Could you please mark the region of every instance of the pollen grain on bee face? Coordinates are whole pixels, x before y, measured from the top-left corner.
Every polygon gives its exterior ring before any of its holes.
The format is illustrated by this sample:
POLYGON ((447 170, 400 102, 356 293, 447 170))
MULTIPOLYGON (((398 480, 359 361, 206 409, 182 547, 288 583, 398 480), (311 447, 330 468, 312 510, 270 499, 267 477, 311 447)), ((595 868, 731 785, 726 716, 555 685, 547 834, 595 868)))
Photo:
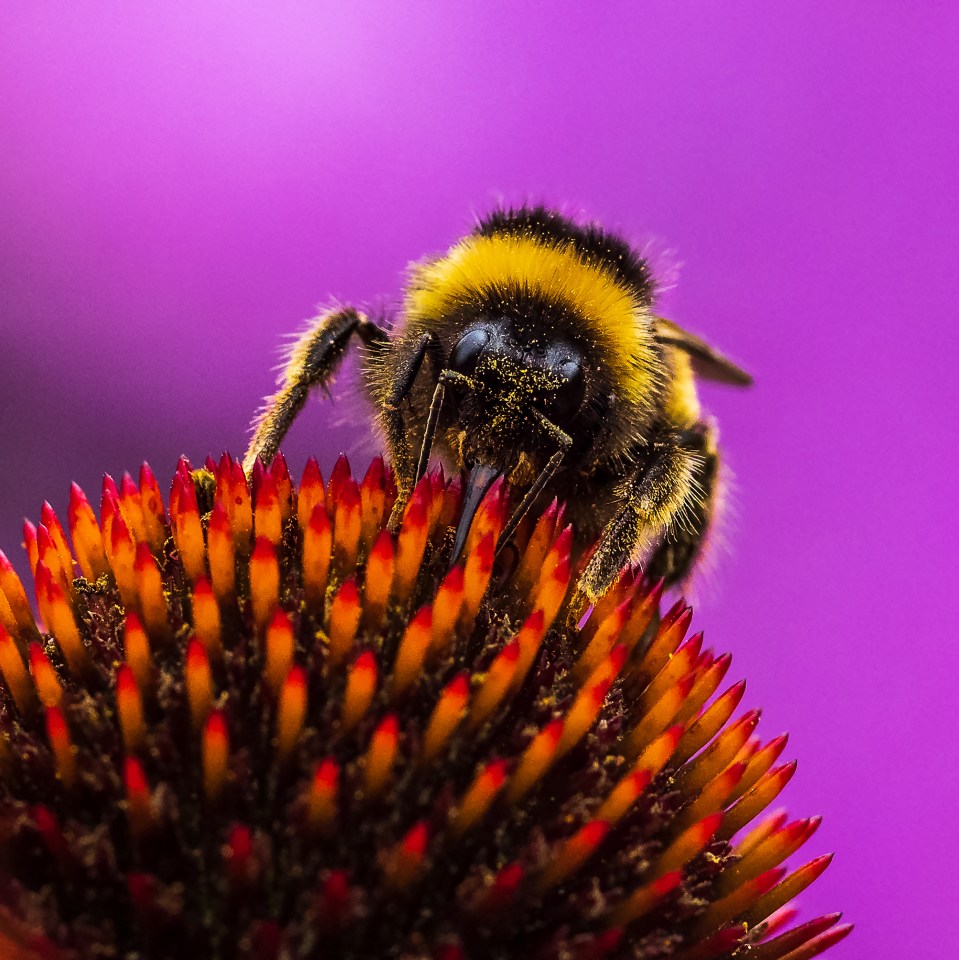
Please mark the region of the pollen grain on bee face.
POLYGON ((226 454, 197 471, 181 459, 166 503, 152 471, 104 482, 98 513, 74 484, 65 527, 48 503, 25 535, 39 620, 11 563, 0 555, 0 955, 20 960, 189 957, 314 958, 680 957, 689 960, 745 954, 764 960, 813 958, 850 932, 833 914, 793 927, 791 901, 826 868, 827 856, 786 868, 819 822, 765 813, 792 776, 796 764, 779 762, 786 737, 765 742, 757 735, 758 711, 735 716, 744 684, 721 689, 731 660, 705 647, 682 600, 660 615, 661 587, 629 568, 583 620, 570 609, 570 584, 583 562, 557 502, 519 525, 507 566, 494 555, 510 495, 501 482, 489 487, 454 567, 448 563, 462 499, 460 481, 435 470, 418 481, 395 533, 386 527, 397 495, 390 470, 377 458, 359 480, 342 457, 326 481, 312 459, 295 485, 282 456, 246 475, 226 454))

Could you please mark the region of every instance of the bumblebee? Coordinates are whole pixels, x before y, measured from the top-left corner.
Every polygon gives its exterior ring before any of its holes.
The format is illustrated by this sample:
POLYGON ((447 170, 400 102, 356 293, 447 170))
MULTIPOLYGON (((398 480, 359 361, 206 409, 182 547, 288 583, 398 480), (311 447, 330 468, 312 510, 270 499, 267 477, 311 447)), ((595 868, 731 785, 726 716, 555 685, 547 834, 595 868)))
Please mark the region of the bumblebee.
POLYGON ((313 386, 328 386, 349 345, 358 343, 367 394, 376 410, 392 462, 398 490, 394 524, 434 451, 451 466, 465 471, 464 510, 454 540, 451 563, 458 557, 479 502, 498 476, 506 477, 519 500, 499 542, 505 545, 525 511, 538 499, 554 496, 566 501, 578 538, 596 546, 578 581, 579 592, 591 602, 602 596, 628 561, 640 560, 647 574, 672 584, 685 578, 697 559, 716 506, 719 458, 716 427, 701 415, 695 377, 741 386, 751 384, 750 376, 707 343, 654 313, 654 284, 647 263, 622 239, 594 225, 584 226, 542 207, 494 211, 442 256, 414 264, 395 333, 350 306, 320 315, 294 345, 274 395, 266 400, 243 464, 249 474, 257 457, 269 463, 313 386))

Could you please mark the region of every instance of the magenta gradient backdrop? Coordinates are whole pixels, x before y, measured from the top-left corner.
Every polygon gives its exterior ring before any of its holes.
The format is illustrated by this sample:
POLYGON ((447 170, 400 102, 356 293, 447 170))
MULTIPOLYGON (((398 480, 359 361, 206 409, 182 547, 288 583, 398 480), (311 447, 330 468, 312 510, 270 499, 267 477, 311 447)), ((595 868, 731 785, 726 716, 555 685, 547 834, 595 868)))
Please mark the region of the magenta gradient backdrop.
MULTIPOLYGON (((767 737, 789 728, 800 769, 785 798, 792 813, 826 815, 809 855, 838 850, 833 868, 802 898, 803 915, 842 908, 859 929, 835 954, 847 958, 949 957, 955 953, 956 833, 956 309, 959 6, 949 3, 540 3, 56 5, 5 4, 0 23, 0 542, 19 562, 20 522, 48 497, 64 512, 71 478, 97 498, 103 469, 118 475, 147 457, 167 483, 177 456, 242 449, 251 412, 270 386, 279 339, 330 298, 384 304, 397 297, 407 260, 443 248, 496 200, 539 199, 580 209, 658 251, 659 264, 682 263, 677 285, 663 297, 669 315, 715 340, 756 373, 751 393, 707 387, 704 398, 719 418, 737 489, 729 552, 700 593, 696 620, 716 649, 734 651, 734 675, 749 678, 746 705, 764 705, 767 737)), ((342 410, 316 402, 286 448, 296 470, 313 451, 327 470, 340 448, 361 449, 367 419, 337 425, 342 410)))

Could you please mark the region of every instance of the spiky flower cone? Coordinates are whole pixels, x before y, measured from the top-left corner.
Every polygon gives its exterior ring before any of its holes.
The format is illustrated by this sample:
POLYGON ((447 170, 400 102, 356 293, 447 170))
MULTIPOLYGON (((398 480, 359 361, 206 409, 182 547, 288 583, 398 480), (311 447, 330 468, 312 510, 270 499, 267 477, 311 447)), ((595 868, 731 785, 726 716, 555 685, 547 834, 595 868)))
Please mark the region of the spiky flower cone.
POLYGON ((789 930, 790 902, 829 862, 822 856, 789 871, 783 865, 815 831, 818 819, 758 818, 790 779, 795 764, 776 765, 786 738, 757 739, 758 711, 732 719, 744 689, 740 683, 717 695, 731 660, 702 649, 701 635, 686 638, 692 612, 682 603, 658 616, 659 591, 629 570, 581 626, 567 626, 572 536, 555 504, 520 530, 507 570, 494 565, 494 546, 506 512, 505 490, 495 486, 478 512, 461 565, 445 571, 460 489, 435 472, 418 484, 396 536, 383 529, 395 495, 382 461, 376 459, 359 485, 342 459, 325 485, 313 461, 295 490, 282 459, 255 474, 251 492, 238 465, 227 457, 202 472, 178 465, 167 514, 153 473, 104 484, 99 522, 79 488, 72 490, 68 524, 74 547, 49 504, 25 533, 43 628, 36 626, 23 587, 0 553, 0 955, 11 960, 83 958, 513 958, 672 957, 694 960, 740 955, 766 960, 811 958, 849 932, 830 915, 789 930))

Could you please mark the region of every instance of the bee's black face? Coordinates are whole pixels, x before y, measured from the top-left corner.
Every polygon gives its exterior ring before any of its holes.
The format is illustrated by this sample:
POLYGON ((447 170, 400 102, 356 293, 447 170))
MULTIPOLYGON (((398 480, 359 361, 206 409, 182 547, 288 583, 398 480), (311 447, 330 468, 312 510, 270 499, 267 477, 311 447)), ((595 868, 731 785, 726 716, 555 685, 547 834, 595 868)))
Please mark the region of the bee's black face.
POLYGON ((566 340, 520 334, 508 320, 492 319, 475 323, 466 330, 452 348, 449 359, 449 368, 470 377, 478 385, 475 391, 460 391, 459 416, 465 427, 481 429, 502 442, 511 437, 517 449, 527 449, 530 441, 539 433, 532 410, 537 410, 558 427, 569 429, 582 405, 586 390, 583 359, 579 348, 566 340))
POLYGON ((506 318, 484 318, 471 324, 451 347, 448 368, 471 379, 473 387, 454 387, 450 413, 459 429, 462 461, 469 469, 464 496, 463 511, 454 544, 453 561, 458 556, 474 514, 491 483, 502 473, 510 477, 522 458, 535 470, 542 470, 558 449, 556 435, 543 422, 543 418, 570 434, 587 393, 582 352, 573 343, 556 337, 553 331, 518 326, 506 318))

